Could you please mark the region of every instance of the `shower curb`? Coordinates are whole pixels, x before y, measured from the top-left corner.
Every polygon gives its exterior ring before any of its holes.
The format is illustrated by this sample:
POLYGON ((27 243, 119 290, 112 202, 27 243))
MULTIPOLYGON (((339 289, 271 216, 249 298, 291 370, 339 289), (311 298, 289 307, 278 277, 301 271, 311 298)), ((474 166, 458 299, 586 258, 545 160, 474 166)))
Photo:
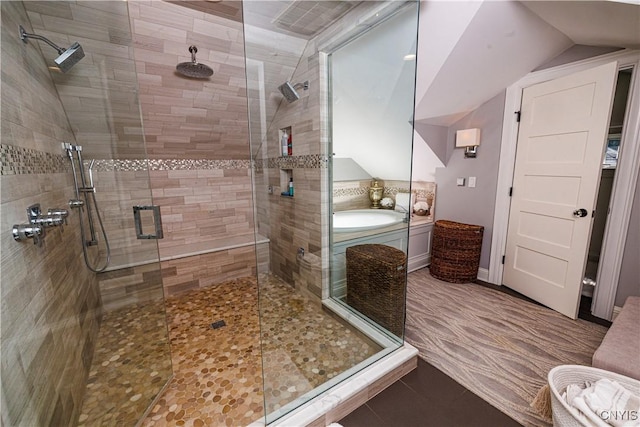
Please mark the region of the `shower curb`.
POLYGON ((271 427, 300 426, 326 426, 343 418, 408 373, 417 367, 418 350, 406 342, 404 345, 371 365, 363 369, 346 380, 306 403, 290 413, 268 424, 262 419, 254 422, 248 427, 263 427, 267 425, 271 427))

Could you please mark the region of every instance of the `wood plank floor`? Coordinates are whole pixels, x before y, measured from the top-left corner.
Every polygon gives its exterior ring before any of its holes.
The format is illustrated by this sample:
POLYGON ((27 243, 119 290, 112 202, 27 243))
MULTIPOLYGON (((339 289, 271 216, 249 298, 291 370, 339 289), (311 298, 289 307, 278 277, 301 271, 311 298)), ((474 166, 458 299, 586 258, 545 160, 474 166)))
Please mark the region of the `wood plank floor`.
MULTIPOLYGON (((521 424, 496 408, 423 359, 419 359, 418 368, 340 421, 344 427, 375 426, 391 426, 395 427, 426 426, 516 426, 521 424)), ((580 318, 607 328, 611 323, 590 315, 590 298, 583 298, 581 302, 580 318)), ((476 284, 511 296, 516 299, 523 300, 539 305, 528 298, 503 286, 501 287, 480 282, 476 284)), ((542 420, 540 425, 547 425, 542 420)))

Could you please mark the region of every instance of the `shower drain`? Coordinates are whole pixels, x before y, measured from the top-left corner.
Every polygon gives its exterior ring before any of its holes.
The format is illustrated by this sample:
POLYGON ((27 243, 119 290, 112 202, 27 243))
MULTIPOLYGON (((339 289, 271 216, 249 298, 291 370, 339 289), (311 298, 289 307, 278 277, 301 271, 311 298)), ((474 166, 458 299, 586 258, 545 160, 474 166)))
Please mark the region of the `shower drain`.
POLYGON ((210 324, 212 329, 218 329, 222 327, 226 326, 226 324, 224 320, 218 320, 210 324))

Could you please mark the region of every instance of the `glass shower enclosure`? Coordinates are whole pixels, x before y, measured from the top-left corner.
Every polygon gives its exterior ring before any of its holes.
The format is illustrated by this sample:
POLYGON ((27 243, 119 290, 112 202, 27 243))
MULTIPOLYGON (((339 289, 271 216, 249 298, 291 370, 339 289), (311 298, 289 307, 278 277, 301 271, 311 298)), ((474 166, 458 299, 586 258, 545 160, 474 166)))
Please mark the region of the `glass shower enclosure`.
POLYGON ((205 408, 216 421, 234 424, 278 424, 314 398, 326 394, 403 346, 405 267, 395 268, 395 305, 387 304, 388 281, 375 282, 376 296, 399 330, 351 300, 357 287, 348 278, 348 250, 377 244, 387 254, 406 258, 411 202, 411 147, 418 9, 417 1, 68 1, 1 1, 2 93, 1 130, 1 267, 2 425, 147 425, 179 415, 186 421, 205 408), (223 343, 211 333, 219 320, 211 302, 197 307, 190 292, 210 292, 209 300, 218 303, 232 293, 240 301, 228 317, 223 343), (336 229, 335 214, 355 211, 380 212, 394 218, 391 225, 368 227, 358 221, 350 231, 336 229), (175 65, 197 61, 214 71, 206 77, 180 75, 175 65), (69 69, 56 65, 61 53, 43 38, 75 54, 69 69), (76 186, 71 161, 85 168, 84 184, 76 169, 76 186), (199 342, 197 353, 186 353, 184 342, 199 342), (190 311, 208 310, 197 326, 190 311), (179 375, 200 376, 191 383, 179 383, 179 375), (173 410, 181 404, 190 405, 192 412, 173 410), (176 310, 178 298, 185 302, 186 311, 176 310), (20 38, 19 28, 37 37, 20 38), (376 196, 383 209, 370 209, 376 196), (343 159, 357 168, 342 170, 343 159), (214 365, 213 348, 221 354, 214 365), (208 366, 195 369, 204 357, 208 366))
MULTIPOLYGON (((269 270, 258 275, 258 280, 266 422, 275 422, 300 406, 403 346, 408 227, 411 210, 411 167, 418 2, 391 1, 279 2, 243 1, 243 11, 251 151, 252 155, 257 238, 266 237, 269 242, 269 270), (392 328, 379 317, 351 303, 357 284, 347 282, 347 251, 349 247, 366 248, 376 244, 386 259, 391 253, 401 261, 394 269, 394 283, 377 283, 373 292, 396 327, 392 328), (386 214, 394 218, 392 226, 368 227, 358 219, 349 234, 333 228, 334 212, 355 210, 386 214), (375 178, 380 186, 380 193, 386 200, 398 201, 397 209, 372 210, 369 194, 375 178), (336 169, 347 156, 366 176, 343 173, 335 180, 336 169)), ((378 257, 373 264, 386 261, 378 257)))
POLYGON ((134 425, 162 390, 172 372, 157 240, 149 238, 156 231, 151 214, 154 204, 141 114, 128 4, 124 2, 2 1, 2 299, 2 420, 4 425, 134 425), (41 38, 58 45, 84 47, 84 57, 63 73, 55 62, 61 54, 41 38), (9 233, 12 228, 28 228, 40 223, 41 231, 16 242, 9 233), (22 39, 18 29, 35 36, 22 39), (83 159, 84 182, 79 168, 83 159), (136 231, 135 210, 140 220, 136 231))

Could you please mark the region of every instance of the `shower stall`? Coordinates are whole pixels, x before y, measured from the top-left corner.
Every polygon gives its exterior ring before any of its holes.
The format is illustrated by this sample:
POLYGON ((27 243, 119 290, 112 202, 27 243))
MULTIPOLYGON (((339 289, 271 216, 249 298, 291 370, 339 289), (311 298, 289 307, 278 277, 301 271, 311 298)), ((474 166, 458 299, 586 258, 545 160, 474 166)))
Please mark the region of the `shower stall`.
MULTIPOLYGON (((344 198, 366 204, 369 182, 356 179, 334 183, 333 158, 340 145, 368 143, 382 168, 367 167, 385 185, 385 196, 411 191, 410 178, 418 3, 399 1, 266 2, 78 1, 2 1, 2 92, 1 281, 2 425, 156 425, 160 420, 242 425, 284 422, 346 384, 362 392, 361 374, 382 377, 393 363, 388 362, 405 347, 403 337, 350 304, 334 288, 334 276, 345 267, 335 248, 376 242, 388 234, 370 233, 345 241, 332 233, 332 215, 344 198), (340 57, 355 57, 363 54, 364 70, 344 63, 340 57), (390 117, 391 135, 374 129, 390 117), (24 224, 21 234, 9 232, 24 224), (346 135, 342 123, 352 123, 346 135)), ((393 229, 398 242, 388 244, 406 254, 407 223, 393 229)), ((404 317, 404 307, 393 307, 397 317, 404 317)))

